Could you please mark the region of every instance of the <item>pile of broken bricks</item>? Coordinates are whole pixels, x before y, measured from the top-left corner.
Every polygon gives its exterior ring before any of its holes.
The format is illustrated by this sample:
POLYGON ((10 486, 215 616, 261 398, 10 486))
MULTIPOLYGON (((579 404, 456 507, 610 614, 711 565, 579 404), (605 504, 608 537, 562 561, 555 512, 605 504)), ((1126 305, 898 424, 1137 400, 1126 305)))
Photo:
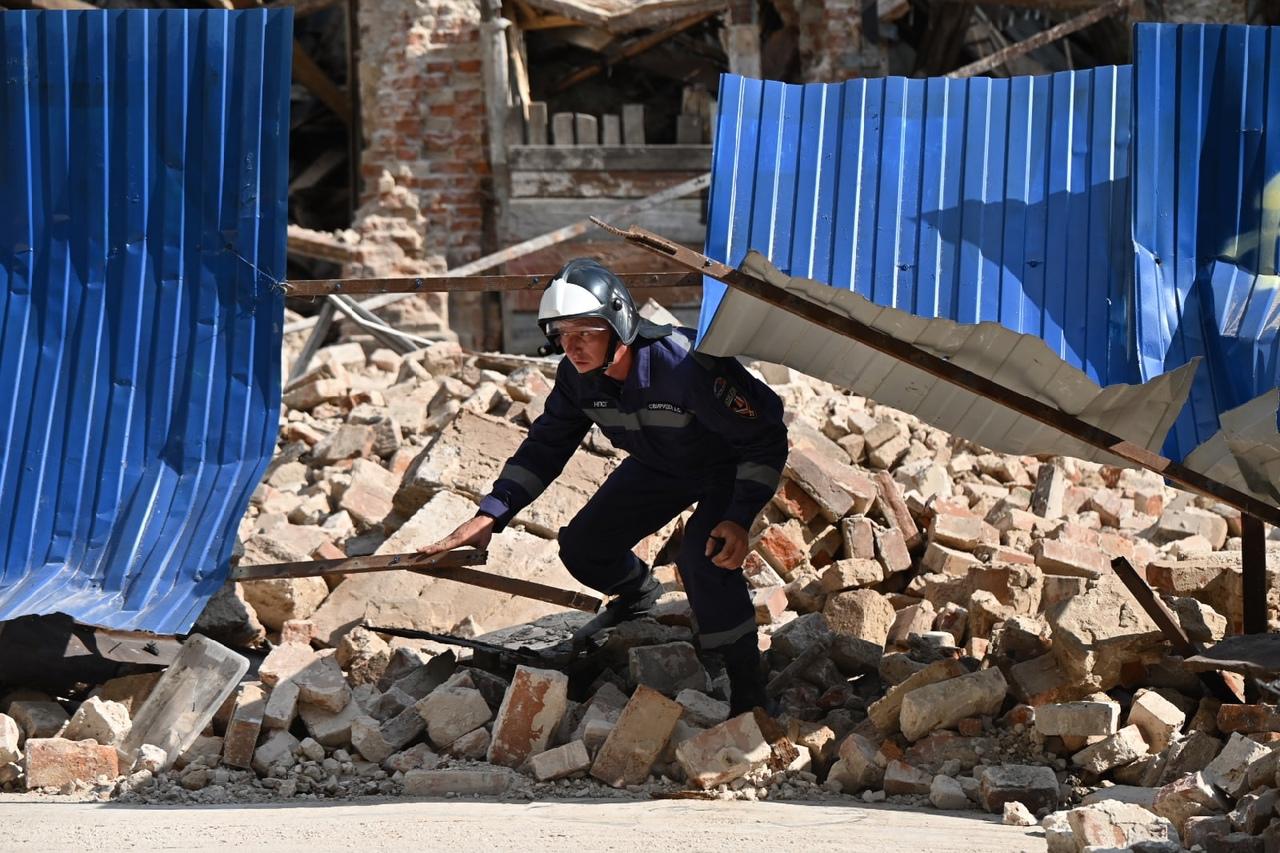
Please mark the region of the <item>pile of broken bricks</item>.
MULTIPOLYGON (((726 798, 853 798, 995 812, 1014 822, 1043 818, 1052 849, 1125 846, 1145 838, 1219 849, 1270 849, 1280 717, 1273 705, 1220 704, 1181 661, 1109 566, 1122 555, 1158 590, 1192 639, 1207 644, 1241 628, 1239 515, 1225 506, 1168 488, 1155 475, 1076 461, 992 454, 905 415, 775 365, 756 365, 788 407, 792 450, 782 487, 755 526, 746 567, 780 719, 751 714, 727 721, 726 681, 714 661, 699 656, 673 555, 683 528, 680 519, 636 547, 668 586, 651 619, 624 624, 601 638, 608 666, 587 685, 538 666, 494 671, 443 645, 375 634, 358 625, 374 624, 472 636, 554 617, 554 607, 402 573, 230 583, 204 613, 195 630, 260 657, 176 755, 144 742, 124 752, 131 721, 162 675, 146 672, 107 682, 78 704, 20 689, 0 697, 0 783, 10 789, 83 790, 153 802, 210 802, 374 795, 647 796, 691 789, 726 798)), ((409 552, 466 519, 537 413, 550 385, 546 364, 514 357, 466 355, 447 342, 404 356, 351 340, 320 351, 310 372, 286 388, 278 452, 240 528, 237 558, 242 565, 409 552)), ((488 569, 577 589, 555 558, 554 535, 620 459, 594 431, 561 478, 492 545, 488 569)), ((1224 672, 1226 682, 1243 695, 1243 680, 1224 672)))

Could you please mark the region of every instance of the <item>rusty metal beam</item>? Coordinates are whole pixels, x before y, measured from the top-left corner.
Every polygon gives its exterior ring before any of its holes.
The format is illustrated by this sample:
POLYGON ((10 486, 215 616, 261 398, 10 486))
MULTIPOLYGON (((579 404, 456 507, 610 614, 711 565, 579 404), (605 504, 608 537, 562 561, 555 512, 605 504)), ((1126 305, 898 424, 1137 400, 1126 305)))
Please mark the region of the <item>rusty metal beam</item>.
MULTIPOLYGON (((1171 645, 1175 653, 1185 659, 1201 653, 1204 647, 1188 637, 1175 615, 1129 562, 1125 557, 1116 557, 1111 562, 1113 572, 1117 575, 1150 618, 1154 621, 1171 645)), ((1201 681, 1213 696, 1223 702, 1238 703, 1241 699, 1218 671, 1198 672, 1201 681)))
POLYGON ((1148 469, 1185 488, 1214 498, 1274 524, 1280 523, 1280 509, 1096 426, 1041 401, 1015 391, 851 317, 842 314, 635 226, 626 231, 596 220, 601 228, 683 267, 718 280, 731 287, 873 349, 949 383, 968 390, 1089 445, 1107 451, 1136 466, 1148 469))
POLYGON ((1000 67, 1008 61, 1050 44, 1129 8, 1136 0, 1112 0, 1106 3, 1050 28, 949 73, 947 77, 962 78, 983 74, 1000 67))
POLYGON ((1265 526, 1262 520, 1244 512, 1241 517, 1242 549, 1241 559, 1242 571, 1241 575, 1243 611, 1243 629, 1245 634, 1259 634, 1267 632, 1267 587, 1265 526))
MULTIPOLYGON (((467 292, 504 292, 537 291, 545 287, 551 275, 542 276, 514 275, 439 276, 394 278, 305 280, 288 282, 286 291, 288 296, 309 297, 336 294, 360 295, 396 293, 467 292)), ((687 272, 656 272, 652 273, 624 273, 619 275, 630 290, 659 289, 702 286, 701 275, 687 272)))
POLYGON ((382 555, 332 560, 321 560, 237 567, 231 574, 231 580, 248 581, 401 570, 444 579, 592 613, 599 609, 602 601, 592 596, 521 579, 505 577, 467 567, 485 563, 489 552, 475 549, 462 549, 431 557, 413 554, 382 555))

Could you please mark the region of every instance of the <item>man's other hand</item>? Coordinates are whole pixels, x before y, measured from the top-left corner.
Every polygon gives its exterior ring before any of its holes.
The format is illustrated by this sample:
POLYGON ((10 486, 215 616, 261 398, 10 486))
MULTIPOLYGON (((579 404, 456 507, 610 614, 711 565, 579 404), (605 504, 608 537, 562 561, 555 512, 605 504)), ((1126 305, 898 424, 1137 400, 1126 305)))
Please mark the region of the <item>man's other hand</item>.
POLYGON ((733 521, 723 521, 710 531, 710 537, 706 545, 705 555, 712 558, 713 564, 724 569, 735 570, 740 568, 748 551, 748 531, 733 521), (716 540, 724 540, 722 545, 716 540))
POLYGON ((494 518, 487 516, 479 515, 463 523, 450 534, 441 540, 419 548, 417 553, 428 556, 432 556, 459 548, 469 546, 482 550, 487 548, 493 534, 494 518))

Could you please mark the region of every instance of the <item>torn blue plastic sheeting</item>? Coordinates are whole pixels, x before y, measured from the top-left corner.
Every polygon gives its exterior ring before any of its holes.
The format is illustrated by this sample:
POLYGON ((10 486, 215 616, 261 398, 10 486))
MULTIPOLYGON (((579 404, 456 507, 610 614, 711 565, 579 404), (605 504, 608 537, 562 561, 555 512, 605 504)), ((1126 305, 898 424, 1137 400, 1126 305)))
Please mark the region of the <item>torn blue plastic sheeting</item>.
POLYGON ((238 521, 272 453, 278 423, 286 228, 287 148, 292 11, 191 11, 7 12, 0 16, 0 137, 4 145, 0 189, 0 382, 8 391, 0 418, 0 620, 62 611, 87 624, 164 633, 185 632, 226 578, 238 521))
POLYGON ((1221 415, 1275 388, 1280 381, 1280 294, 1280 27, 1139 25, 1135 29, 1135 97, 1133 253, 1137 339, 1141 377, 1146 380, 1203 355, 1208 366, 1198 371, 1188 405, 1170 435, 1165 451, 1179 459, 1218 433, 1221 415))
MULTIPOLYGON (((1052 351, 1102 385, 1136 379, 1127 323, 1129 139, 1131 82, 1129 67, 1105 67, 1048 76, 1004 79, 860 79, 837 84, 790 85, 729 75, 722 77, 705 253, 735 266, 754 248, 786 274, 819 280, 899 310, 966 323, 989 321, 1044 339, 1052 351)), ((724 286, 706 282, 700 326, 704 332, 718 307, 724 286)))

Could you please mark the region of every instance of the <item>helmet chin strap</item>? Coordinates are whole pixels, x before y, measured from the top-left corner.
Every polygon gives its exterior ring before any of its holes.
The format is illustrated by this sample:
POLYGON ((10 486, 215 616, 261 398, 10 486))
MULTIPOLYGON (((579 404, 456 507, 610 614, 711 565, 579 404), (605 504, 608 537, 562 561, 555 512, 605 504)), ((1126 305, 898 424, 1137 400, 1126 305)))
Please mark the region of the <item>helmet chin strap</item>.
POLYGON ((595 378, 605 376, 606 371, 612 366, 621 342, 620 338, 615 332, 611 332, 609 348, 604 361, 602 365, 589 371, 584 372, 584 376, 595 378))

